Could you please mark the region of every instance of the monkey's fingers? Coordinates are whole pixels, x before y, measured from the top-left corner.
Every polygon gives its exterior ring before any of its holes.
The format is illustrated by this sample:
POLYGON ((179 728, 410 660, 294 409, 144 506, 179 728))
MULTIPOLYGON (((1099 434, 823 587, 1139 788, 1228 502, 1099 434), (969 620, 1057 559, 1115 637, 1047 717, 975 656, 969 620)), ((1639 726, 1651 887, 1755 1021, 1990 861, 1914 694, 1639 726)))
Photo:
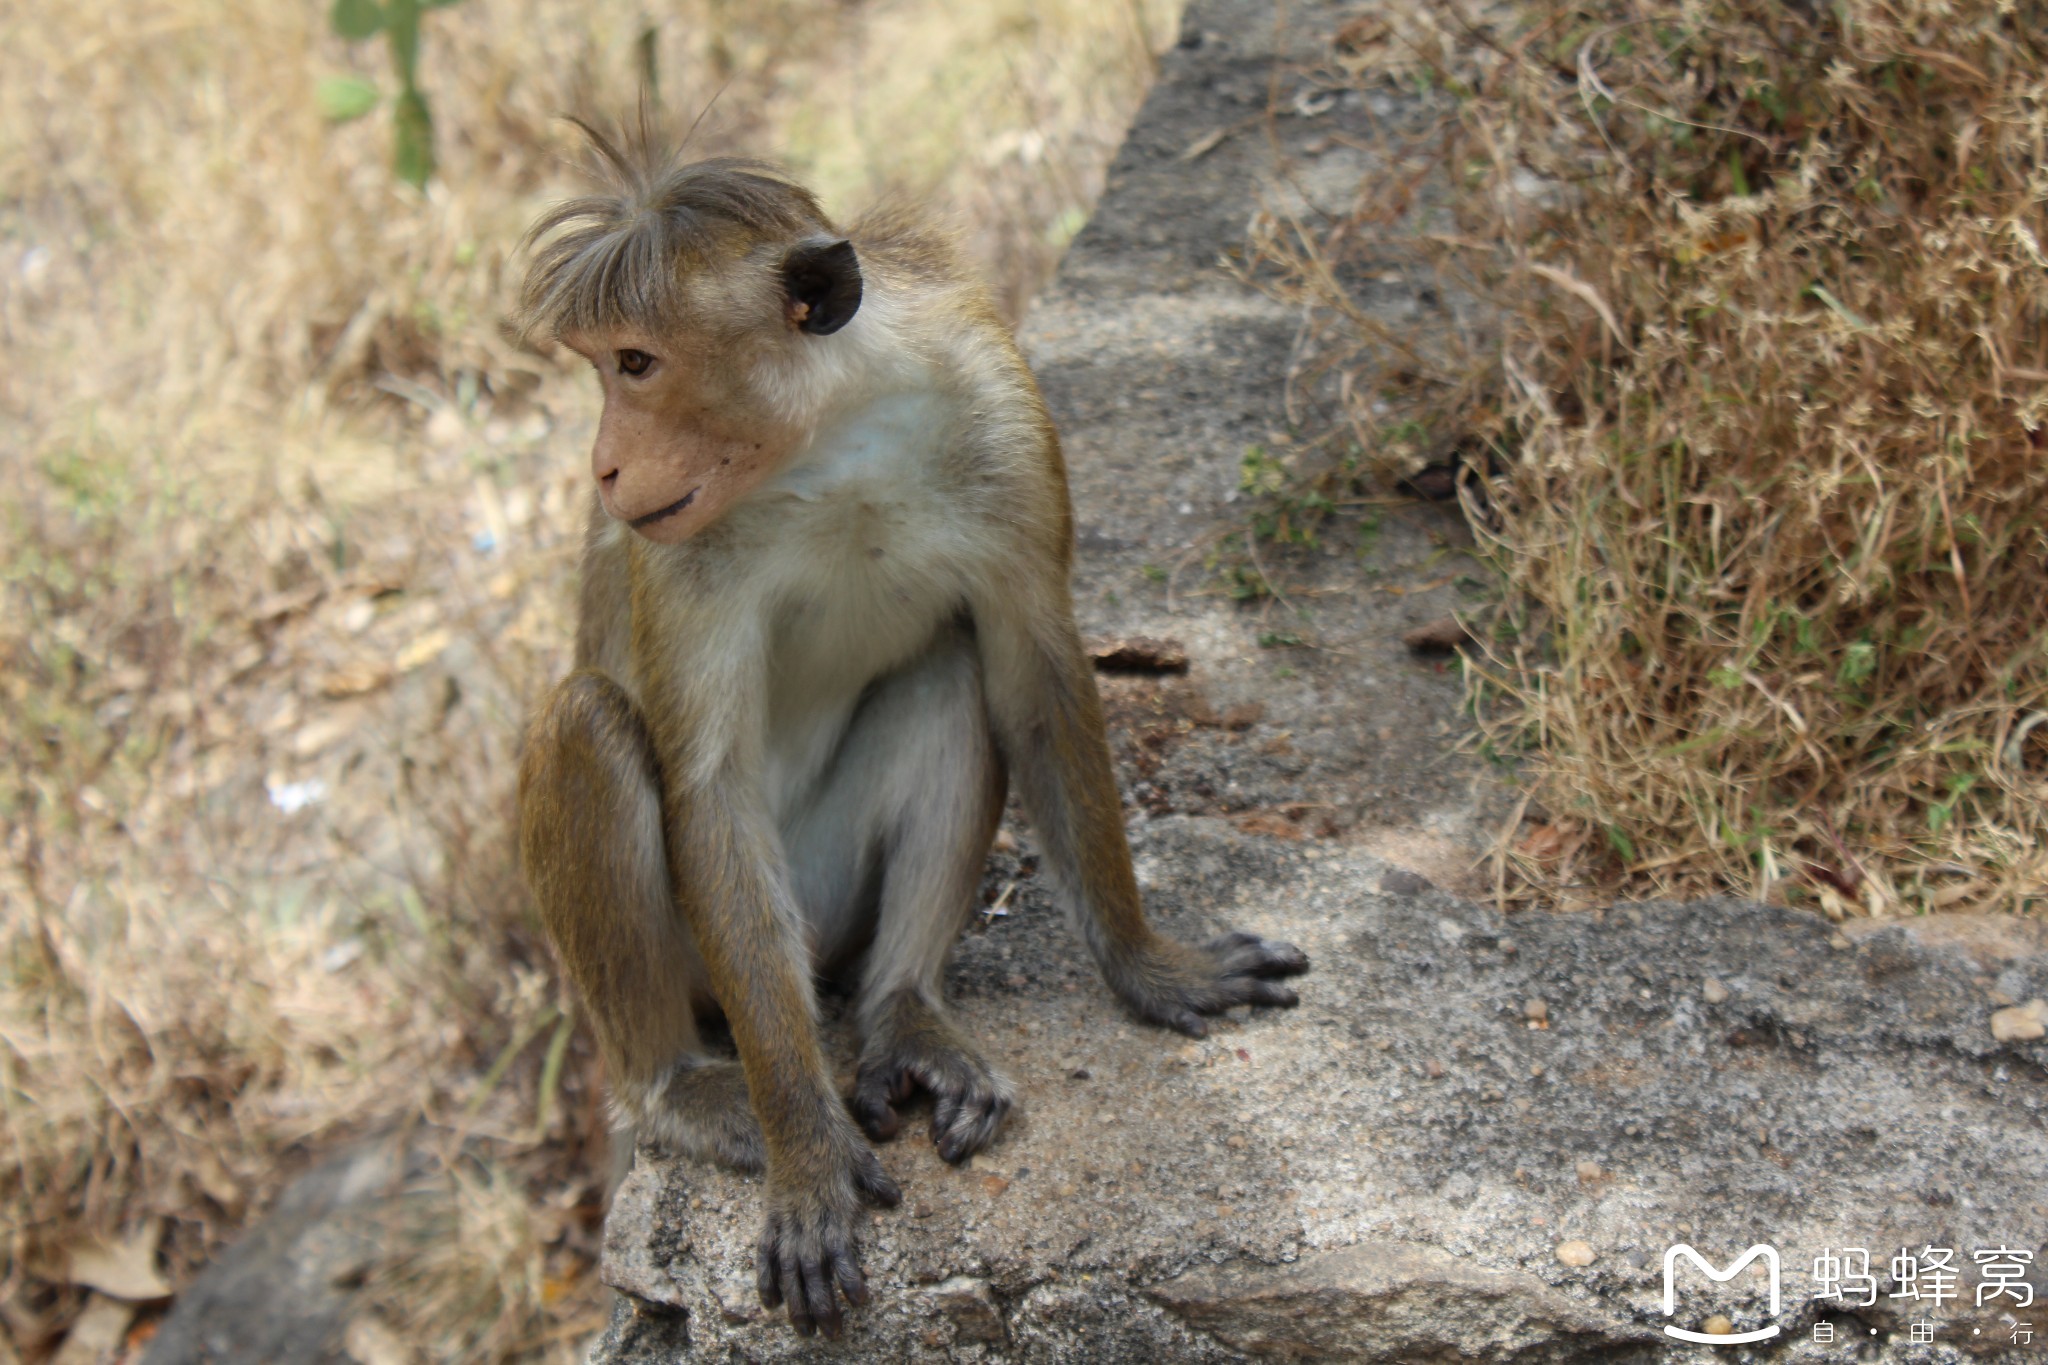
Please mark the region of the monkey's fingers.
POLYGON ((835 1259, 829 1250, 822 1251, 809 1247, 810 1254, 799 1257, 804 1297, 808 1301, 810 1317, 827 1338, 837 1338, 843 1329, 843 1318, 834 1287, 835 1277, 830 1273, 835 1259))
POLYGON ((896 1207, 902 1200, 900 1188, 886 1173, 872 1150, 863 1147, 853 1161, 851 1174, 856 1188, 864 1198, 881 1207, 896 1207))
POLYGON ((790 1322, 800 1335, 809 1336, 815 1331, 816 1325, 804 1280, 802 1263, 797 1251, 795 1236, 785 1236, 777 1246, 775 1256, 781 1297, 786 1300, 790 1322))
POLYGON ((839 1255, 834 1261, 836 1280, 839 1288, 849 1302, 857 1306, 866 1304, 870 1296, 866 1283, 855 1258, 849 1255, 839 1255))
POLYGON ((1310 961, 1300 949, 1290 943, 1268 940, 1244 931, 1234 931, 1211 941, 1207 946, 1208 951, 1218 959, 1222 976, 1282 977, 1302 974, 1309 970, 1310 961))
POLYGON ((764 1307, 771 1310, 781 1306, 784 1297, 778 1273, 778 1248, 780 1240, 780 1216, 771 1214, 757 1243, 756 1254, 756 1286, 758 1296, 764 1307))

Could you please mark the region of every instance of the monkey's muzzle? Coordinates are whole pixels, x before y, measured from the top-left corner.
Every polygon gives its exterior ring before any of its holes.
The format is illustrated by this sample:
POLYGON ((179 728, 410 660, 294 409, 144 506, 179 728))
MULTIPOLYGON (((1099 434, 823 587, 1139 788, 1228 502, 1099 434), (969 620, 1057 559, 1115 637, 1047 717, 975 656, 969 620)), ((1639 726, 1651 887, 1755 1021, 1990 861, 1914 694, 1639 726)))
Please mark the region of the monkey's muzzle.
POLYGON ((695 500, 699 490, 693 489, 681 498, 670 504, 655 511, 633 519, 628 523, 632 529, 639 530, 652 526, 690 507, 695 500))

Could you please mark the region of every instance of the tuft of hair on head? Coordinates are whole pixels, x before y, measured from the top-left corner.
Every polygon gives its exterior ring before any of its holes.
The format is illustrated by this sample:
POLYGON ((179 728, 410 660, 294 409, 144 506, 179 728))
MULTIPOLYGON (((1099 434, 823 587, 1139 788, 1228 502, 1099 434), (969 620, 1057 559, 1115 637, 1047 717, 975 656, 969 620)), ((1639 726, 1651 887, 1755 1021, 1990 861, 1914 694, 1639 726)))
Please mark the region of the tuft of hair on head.
POLYGON ((690 162, 682 160, 680 147, 666 142, 644 112, 636 127, 614 138, 579 118, 569 118, 587 140, 587 168, 597 185, 596 192, 553 205, 530 228, 521 245, 534 251, 522 287, 515 325, 522 338, 631 327, 660 331, 678 324, 682 272, 714 256, 735 236, 792 239, 835 231, 812 193, 772 163, 746 157, 716 157, 690 162))

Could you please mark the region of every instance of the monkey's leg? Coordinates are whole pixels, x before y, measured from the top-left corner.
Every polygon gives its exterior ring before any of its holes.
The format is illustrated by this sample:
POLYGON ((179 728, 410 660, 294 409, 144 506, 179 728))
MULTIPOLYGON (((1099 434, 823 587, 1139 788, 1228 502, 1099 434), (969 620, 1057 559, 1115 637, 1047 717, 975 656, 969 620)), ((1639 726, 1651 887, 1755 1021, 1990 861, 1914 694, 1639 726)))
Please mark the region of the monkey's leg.
MULTIPOLYGON (((936 1101, 930 1132, 943 1158, 958 1162, 988 1143, 1012 1106, 1012 1088, 963 1037, 942 1003, 942 969, 969 915, 1003 802, 1005 779, 987 727, 978 664, 969 637, 946 638, 932 653, 883 683, 864 701, 837 756, 821 810, 857 813, 880 864, 874 937, 863 966, 857 1014, 864 1039, 855 1094, 855 1111, 872 1139, 893 1137, 900 1123, 891 1103, 924 1088, 936 1101)), ((871 872, 863 863, 855 872, 855 882, 867 882, 871 872)), ((814 866, 809 848, 795 856, 814 866)))
POLYGON ((617 1110, 638 1137, 685 1154, 756 1172, 764 1166, 763 1142, 738 1062, 712 1059, 701 1047, 692 999, 708 997, 703 966, 671 893, 664 841, 658 768, 643 718, 623 689, 601 672, 585 668, 559 683, 532 724, 520 770, 523 865, 550 935, 584 1002, 609 1068, 617 1110))

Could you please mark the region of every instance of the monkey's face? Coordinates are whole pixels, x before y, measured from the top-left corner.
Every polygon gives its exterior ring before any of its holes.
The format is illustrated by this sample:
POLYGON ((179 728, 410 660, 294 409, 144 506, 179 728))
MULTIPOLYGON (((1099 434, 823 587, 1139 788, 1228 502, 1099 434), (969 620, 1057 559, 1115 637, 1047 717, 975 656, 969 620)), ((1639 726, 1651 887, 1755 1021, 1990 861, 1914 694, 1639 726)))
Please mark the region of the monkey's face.
POLYGON ((842 328, 860 306, 863 277, 851 243, 822 237, 805 240, 778 254, 771 271, 716 270, 690 282, 690 315, 703 320, 693 329, 657 334, 628 327, 562 334, 561 341, 593 364, 603 388, 604 407, 592 453, 592 469, 606 513, 656 543, 676 544, 706 527, 787 465, 808 440, 809 427, 786 393, 781 402, 770 401, 752 379, 771 358, 783 388, 809 389, 815 405, 817 386, 788 381, 822 358, 808 351, 842 328))
POLYGON ((682 338, 619 331, 563 336, 564 343, 593 363, 603 387, 604 406, 592 452, 592 471, 606 513, 652 541, 672 545, 700 531, 781 469, 799 449, 804 435, 752 395, 729 352, 682 338))

